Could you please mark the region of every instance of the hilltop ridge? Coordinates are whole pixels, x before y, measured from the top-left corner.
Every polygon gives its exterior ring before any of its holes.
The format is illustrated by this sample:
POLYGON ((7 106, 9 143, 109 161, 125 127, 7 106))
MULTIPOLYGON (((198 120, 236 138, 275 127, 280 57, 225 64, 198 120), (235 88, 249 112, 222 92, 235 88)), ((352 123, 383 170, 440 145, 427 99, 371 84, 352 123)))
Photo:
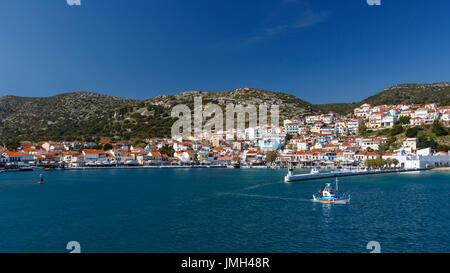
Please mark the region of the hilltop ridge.
POLYGON ((146 100, 134 100, 88 92, 78 92, 66 93, 50 97, 34 98, 11 96, 0 97, 0 135, 6 138, 19 138, 40 140, 47 139, 51 140, 99 137, 115 137, 119 138, 165 136, 169 136, 171 124, 175 121, 170 116, 172 106, 180 104, 193 105, 194 96, 202 95, 203 99, 203 104, 214 103, 224 107, 227 103, 240 104, 253 104, 257 105, 264 103, 271 105, 276 104, 280 105, 280 117, 301 116, 318 112, 313 105, 289 94, 249 88, 241 88, 230 91, 219 92, 191 91, 182 92, 176 95, 162 95, 146 100))
POLYGON ((351 112, 354 108, 366 103, 374 105, 395 104, 424 104, 433 102, 437 102, 441 105, 450 105, 450 82, 444 82, 440 83, 422 84, 415 83, 411 83, 395 85, 384 89, 378 93, 365 99, 360 102, 323 104, 316 105, 317 109, 324 112, 333 111, 342 114, 351 112))

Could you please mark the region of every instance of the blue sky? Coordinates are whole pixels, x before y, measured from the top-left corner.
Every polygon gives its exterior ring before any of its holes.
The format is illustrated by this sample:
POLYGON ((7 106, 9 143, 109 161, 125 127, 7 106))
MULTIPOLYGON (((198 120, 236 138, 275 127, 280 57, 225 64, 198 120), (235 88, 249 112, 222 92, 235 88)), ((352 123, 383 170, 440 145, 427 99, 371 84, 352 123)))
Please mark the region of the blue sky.
POLYGON ((312 103, 348 102, 359 101, 391 85, 413 82, 435 82, 450 81, 450 16, 450 0, 381 0, 381 6, 368 6, 365 0, 139 0, 81 0, 81 6, 68 6, 65 0, 0 0, 0 96, 11 94, 21 96, 49 96, 70 91, 88 91, 140 99, 150 98, 160 94, 173 94, 189 90, 222 91, 243 87, 251 87, 290 93, 312 103))

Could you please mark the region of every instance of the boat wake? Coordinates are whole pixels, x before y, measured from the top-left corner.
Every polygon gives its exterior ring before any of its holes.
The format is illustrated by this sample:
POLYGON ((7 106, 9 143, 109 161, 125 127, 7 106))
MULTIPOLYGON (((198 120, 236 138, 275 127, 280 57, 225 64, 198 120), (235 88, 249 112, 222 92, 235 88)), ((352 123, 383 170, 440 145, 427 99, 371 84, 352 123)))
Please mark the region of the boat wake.
POLYGON ((250 197, 261 198, 270 199, 274 199, 287 201, 304 202, 310 202, 313 200, 311 199, 292 198, 287 197, 275 196, 270 196, 253 194, 235 193, 228 193, 228 195, 233 195, 237 196, 250 197))
POLYGON ((251 186, 238 190, 239 191, 243 191, 256 189, 261 187, 270 185, 279 184, 283 184, 280 182, 272 182, 268 183, 265 183, 251 186))
POLYGON ((196 199, 191 201, 198 202, 202 202, 211 199, 226 195, 231 195, 247 197, 263 198, 270 199, 276 199, 288 201, 305 202, 310 202, 313 200, 311 199, 307 199, 287 198, 279 196, 270 196, 251 194, 241 193, 243 192, 256 189, 267 186, 271 185, 282 184, 286 184, 283 182, 275 181, 277 182, 271 182, 259 184, 254 185, 232 191, 215 193, 214 195, 196 199))

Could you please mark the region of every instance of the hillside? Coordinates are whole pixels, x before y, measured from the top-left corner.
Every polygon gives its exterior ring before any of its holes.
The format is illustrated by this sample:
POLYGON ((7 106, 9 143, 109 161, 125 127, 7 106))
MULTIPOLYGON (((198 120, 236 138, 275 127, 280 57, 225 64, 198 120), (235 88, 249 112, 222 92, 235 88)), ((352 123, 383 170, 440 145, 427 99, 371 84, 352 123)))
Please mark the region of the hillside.
POLYGON ((301 116, 316 112, 316 110, 313 105, 298 98, 293 95, 279 92, 275 92, 250 88, 242 88, 231 91, 221 92, 190 91, 181 93, 174 96, 169 96, 165 95, 156 97, 148 101, 153 104, 160 105, 168 105, 173 106, 179 104, 186 104, 193 109, 194 96, 202 96, 203 105, 210 103, 216 104, 222 107, 225 114, 225 106, 230 103, 236 105, 240 104, 245 105, 251 104, 256 105, 264 104, 271 105, 280 105, 280 117, 287 118, 295 116, 301 116))
POLYGON ((134 101, 128 99, 103 95, 88 92, 65 93, 54 97, 38 98, 28 98, 13 96, 5 96, 0 99, 0 135, 7 138, 16 137, 20 137, 36 139, 46 138, 52 136, 59 137, 94 134, 104 125, 104 121, 110 120, 112 113, 111 109, 119 109, 124 106, 133 105, 134 101))
POLYGON ((214 103, 224 107, 229 103, 236 104, 256 104, 265 103, 269 105, 280 104, 280 115, 281 119, 296 116, 302 116, 316 111, 312 105, 293 96, 288 94, 248 88, 242 88, 231 91, 223 92, 213 92, 195 91, 185 92, 172 96, 163 95, 147 100, 133 100, 87 92, 67 93, 52 97, 40 98, 28 98, 12 96, 7 96, 0 98, 0 135, 4 140, 13 138, 35 140, 80 140, 103 137, 115 138, 119 139, 124 138, 140 137, 169 136, 171 126, 175 119, 170 117, 172 107, 179 104, 186 104, 193 109, 194 96, 203 96, 203 105, 214 103))
POLYGON ((437 84, 406 84, 390 87, 358 103, 342 103, 313 105, 289 94, 249 88, 242 88, 230 91, 220 92, 190 91, 171 96, 163 95, 147 100, 134 100, 86 92, 67 93, 51 97, 39 98, 29 98, 13 96, 7 96, 0 98, 0 142, 8 139, 47 140, 83 140, 103 137, 120 139, 141 138, 160 136, 170 136, 170 129, 175 119, 170 117, 172 107, 179 104, 186 104, 193 110, 194 96, 202 96, 204 105, 211 103, 217 104, 224 109, 227 104, 255 104, 280 105, 280 119, 317 113, 325 113, 332 111, 345 114, 350 112, 356 107, 364 103, 369 103, 373 105, 384 104, 417 103, 437 102, 443 105, 450 105, 450 83, 439 83, 437 84))
POLYGON ((406 84, 398 85, 384 89, 379 93, 364 100, 362 103, 369 103, 373 105, 392 104, 423 104, 433 102, 437 102, 443 105, 448 105, 450 102, 450 83, 435 83, 433 84, 406 84))
POLYGON ((313 106, 319 111, 323 113, 335 112, 341 114, 347 114, 351 112, 354 108, 358 107, 361 103, 333 103, 329 104, 318 104, 313 106))
POLYGON ((450 83, 436 83, 432 84, 403 84, 394 86, 387 88, 376 94, 358 103, 339 103, 314 105, 323 112, 334 111, 343 114, 351 112, 356 107, 362 104, 367 103, 374 105, 393 104, 423 104, 433 102, 437 102, 441 105, 450 105, 450 83))

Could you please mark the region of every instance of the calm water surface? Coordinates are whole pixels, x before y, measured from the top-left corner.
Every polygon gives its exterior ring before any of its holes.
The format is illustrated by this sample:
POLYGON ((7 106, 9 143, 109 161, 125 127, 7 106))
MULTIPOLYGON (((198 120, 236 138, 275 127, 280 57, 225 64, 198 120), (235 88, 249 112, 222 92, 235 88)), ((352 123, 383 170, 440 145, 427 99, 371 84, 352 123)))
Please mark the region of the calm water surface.
POLYGON ((311 202, 311 195, 330 180, 319 180, 286 184, 282 182, 286 170, 246 169, 125 169, 118 170, 56 171, 44 173, 47 184, 38 185, 39 172, 0 173, 0 252, 68 252, 65 245, 70 241, 79 241, 83 252, 370 252, 366 248, 368 241, 379 241, 382 252, 450 252, 450 172, 438 172, 432 171, 410 174, 395 174, 341 178, 340 189, 353 195, 350 205, 328 205, 311 202))

